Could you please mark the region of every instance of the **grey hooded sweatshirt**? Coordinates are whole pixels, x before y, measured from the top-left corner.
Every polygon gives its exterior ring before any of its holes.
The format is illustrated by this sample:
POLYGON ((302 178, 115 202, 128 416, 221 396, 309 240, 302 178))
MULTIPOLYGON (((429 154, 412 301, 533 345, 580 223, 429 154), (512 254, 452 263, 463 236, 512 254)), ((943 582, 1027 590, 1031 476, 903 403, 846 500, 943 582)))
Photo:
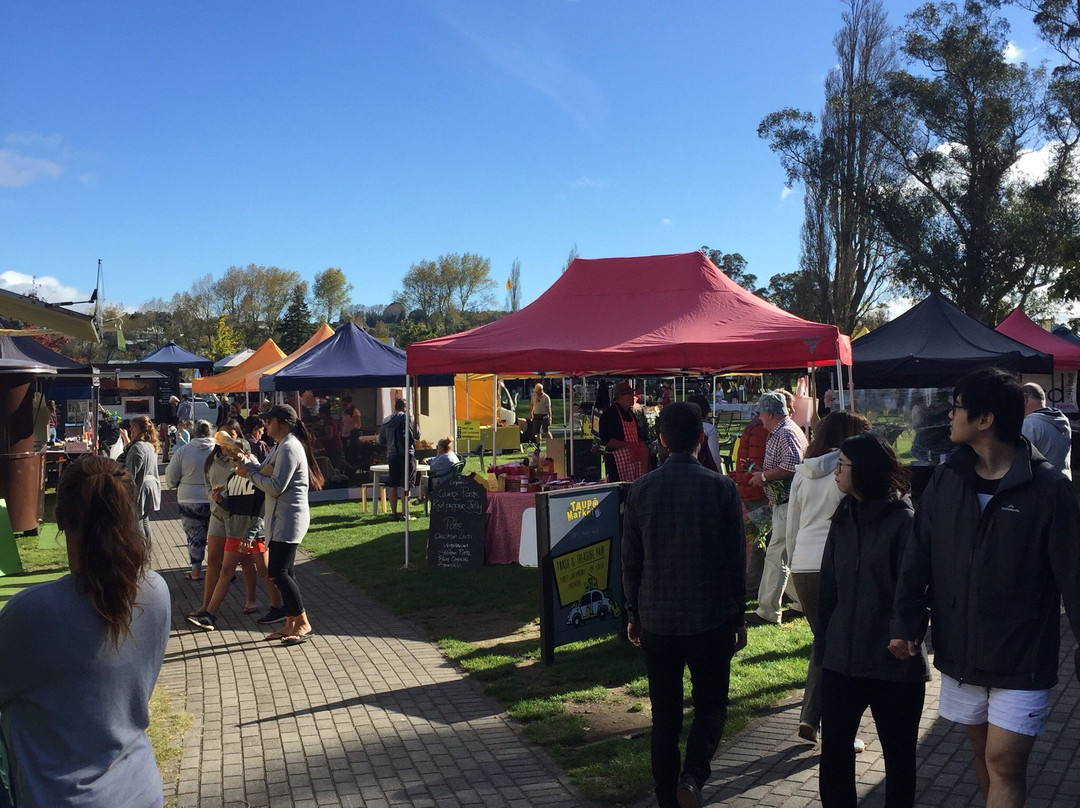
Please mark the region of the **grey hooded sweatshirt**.
POLYGON ((1034 411, 1025 417, 1022 429, 1022 433, 1052 465, 1072 480, 1070 459, 1071 447, 1071 426, 1069 420, 1060 410, 1050 407, 1044 407, 1034 411))

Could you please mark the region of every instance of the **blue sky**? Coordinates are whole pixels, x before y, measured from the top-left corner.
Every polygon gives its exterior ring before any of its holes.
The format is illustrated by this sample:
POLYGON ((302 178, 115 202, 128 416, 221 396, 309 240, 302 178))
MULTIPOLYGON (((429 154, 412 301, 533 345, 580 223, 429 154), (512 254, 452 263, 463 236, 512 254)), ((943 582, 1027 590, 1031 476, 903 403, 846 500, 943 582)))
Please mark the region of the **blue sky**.
MULTIPOLYGON (((130 307, 189 288, 194 279, 235 265, 264 264, 295 270, 308 280, 326 267, 342 267, 354 286, 354 303, 388 303, 411 264, 447 253, 473 252, 491 258, 493 275, 502 285, 515 258, 521 262, 522 300, 529 303, 554 281, 574 244, 583 258, 691 251, 703 245, 743 254, 760 280, 796 267, 802 211, 801 191, 786 193, 780 164, 755 131, 763 115, 789 105, 817 112, 843 5, 829 0, 783 0, 658 3, 542 0, 465 2, 394 0, 390 2, 68 2, 4 4, 0 16, 0 285, 22 291, 35 275, 47 300, 90 293, 102 258, 106 299, 130 307)), ((1047 55, 1026 24, 1014 27, 1016 44, 1031 62, 1047 55)), ((919 4, 898 0, 886 4, 894 25, 919 4)))

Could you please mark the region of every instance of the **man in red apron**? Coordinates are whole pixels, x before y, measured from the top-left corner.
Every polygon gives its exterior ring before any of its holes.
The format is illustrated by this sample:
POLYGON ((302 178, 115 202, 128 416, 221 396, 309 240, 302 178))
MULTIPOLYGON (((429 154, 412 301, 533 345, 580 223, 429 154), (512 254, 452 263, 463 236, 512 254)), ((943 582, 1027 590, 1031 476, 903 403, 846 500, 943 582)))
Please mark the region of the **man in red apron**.
POLYGON ((615 388, 612 394, 613 404, 604 410, 599 420, 599 438, 607 452, 607 474, 609 481, 632 482, 644 473, 644 461, 647 455, 646 444, 638 430, 638 423, 633 413, 634 391, 628 383, 622 381, 615 388))

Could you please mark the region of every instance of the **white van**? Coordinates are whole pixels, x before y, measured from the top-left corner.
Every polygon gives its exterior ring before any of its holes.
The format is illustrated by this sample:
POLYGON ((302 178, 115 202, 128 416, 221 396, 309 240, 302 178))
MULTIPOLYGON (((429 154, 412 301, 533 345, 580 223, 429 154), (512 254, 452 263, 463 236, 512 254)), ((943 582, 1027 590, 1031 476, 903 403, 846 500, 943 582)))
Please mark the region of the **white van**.
POLYGON ((190 396, 193 404, 193 420, 207 420, 212 424, 216 424, 217 416, 218 398, 212 394, 192 394, 191 383, 180 383, 181 398, 185 395, 190 396))

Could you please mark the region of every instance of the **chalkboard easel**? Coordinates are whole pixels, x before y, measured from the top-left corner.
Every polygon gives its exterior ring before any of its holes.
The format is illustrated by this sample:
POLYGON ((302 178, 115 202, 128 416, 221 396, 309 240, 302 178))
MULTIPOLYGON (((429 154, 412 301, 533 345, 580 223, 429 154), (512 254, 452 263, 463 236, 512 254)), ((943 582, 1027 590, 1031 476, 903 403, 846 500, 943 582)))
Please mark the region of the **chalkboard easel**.
POLYGON ((453 475, 440 481, 431 493, 431 507, 427 551, 428 566, 432 569, 470 569, 484 567, 484 542, 487 490, 470 476, 453 475))

